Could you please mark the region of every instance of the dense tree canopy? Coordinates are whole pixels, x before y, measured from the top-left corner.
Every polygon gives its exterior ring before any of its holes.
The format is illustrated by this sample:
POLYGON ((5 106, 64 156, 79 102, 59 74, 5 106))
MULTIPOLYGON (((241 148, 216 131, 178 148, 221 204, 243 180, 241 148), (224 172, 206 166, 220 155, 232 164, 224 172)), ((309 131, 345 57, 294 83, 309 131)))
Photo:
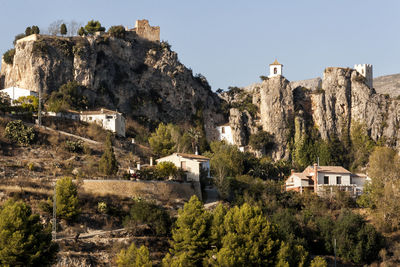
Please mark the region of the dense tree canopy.
POLYGON ((56 198, 57 216, 70 221, 76 218, 76 216, 80 214, 79 201, 77 195, 77 185, 73 183, 72 178, 68 177, 63 177, 57 181, 56 188, 56 198))
POLYGON ((58 91, 53 91, 50 96, 47 102, 47 110, 55 112, 65 111, 70 109, 79 110, 86 109, 88 106, 88 101, 87 96, 83 95, 84 87, 79 84, 75 81, 71 81, 61 86, 58 91))
POLYGON ((53 243, 51 240, 51 234, 49 230, 45 228, 42 224, 38 215, 32 213, 31 208, 21 201, 8 200, 0 209, 0 266, 49 266, 54 262, 58 248, 57 244, 53 243))

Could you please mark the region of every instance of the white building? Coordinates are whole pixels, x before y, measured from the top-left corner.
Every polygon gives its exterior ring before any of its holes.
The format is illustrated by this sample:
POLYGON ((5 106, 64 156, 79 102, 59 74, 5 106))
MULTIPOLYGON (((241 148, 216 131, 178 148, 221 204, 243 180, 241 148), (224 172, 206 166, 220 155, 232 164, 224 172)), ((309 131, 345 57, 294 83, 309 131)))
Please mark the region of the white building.
POLYGON ((217 130, 219 135, 218 136, 218 140, 221 141, 225 141, 229 144, 234 144, 233 136, 232 133, 232 129, 228 123, 227 124, 221 125, 216 127, 217 130))
POLYGON ((336 189, 350 192, 351 195, 358 196, 363 192, 364 183, 370 179, 365 175, 357 174, 352 174, 351 172, 340 166, 319 166, 315 163, 314 166, 310 166, 300 173, 292 173, 285 182, 286 190, 289 191, 296 191, 301 193, 304 191, 308 191, 317 192, 317 194, 322 195, 329 193, 333 193, 336 189))
POLYGON ((210 177, 210 166, 209 161, 210 159, 204 156, 192 154, 178 153, 174 153, 170 155, 156 160, 157 163, 164 162, 171 162, 178 168, 180 168, 186 172, 188 182, 189 181, 200 182, 200 173, 203 168, 207 173, 207 177, 210 177))
POLYGON ((269 78, 279 76, 283 75, 282 74, 283 65, 281 64, 275 59, 275 61, 271 64, 269 65, 270 71, 270 75, 268 76, 269 78))
POLYGON ((10 87, 8 88, 7 88, 0 90, 0 92, 7 93, 12 101, 14 101, 23 96, 38 96, 37 92, 26 89, 21 88, 17 87, 10 87))
POLYGON ((373 66, 370 64, 356 64, 354 67, 355 70, 365 77, 366 81, 366 84, 370 87, 368 88, 373 88, 373 66))
POLYGON ((46 113, 50 116, 65 118, 74 120, 78 120, 90 123, 95 123, 99 125, 103 128, 111 131, 121 136, 125 137, 125 119, 121 113, 103 108, 97 111, 84 111, 78 112, 74 111, 60 112, 57 113, 51 112, 46 113))

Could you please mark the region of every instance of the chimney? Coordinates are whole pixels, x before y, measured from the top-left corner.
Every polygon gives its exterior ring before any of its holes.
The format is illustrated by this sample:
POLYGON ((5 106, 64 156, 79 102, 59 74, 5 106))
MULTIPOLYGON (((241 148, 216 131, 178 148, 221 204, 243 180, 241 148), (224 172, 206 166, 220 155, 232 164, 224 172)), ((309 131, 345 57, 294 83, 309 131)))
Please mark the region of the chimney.
POLYGON ((150 166, 153 166, 153 157, 150 157, 150 166))
POLYGON ((137 164, 137 170, 141 171, 139 170, 141 170, 141 165, 139 161, 137 164))
POLYGON ((313 178, 314 184, 314 193, 317 193, 318 177, 318 164, 316 163, 314 163, 314 174, 313 178))
POLYGON ((198 153, 199 155, 197 146, 196 144, 195 151, 195 155, 198 155, 198 153))
POLYGON ((102 107, 101 109, 101 113, 104 113, 104 109, 102 107))
POLYGON ((291 169, 291 174, 292 176, 295 171, 294 169, 291 169))

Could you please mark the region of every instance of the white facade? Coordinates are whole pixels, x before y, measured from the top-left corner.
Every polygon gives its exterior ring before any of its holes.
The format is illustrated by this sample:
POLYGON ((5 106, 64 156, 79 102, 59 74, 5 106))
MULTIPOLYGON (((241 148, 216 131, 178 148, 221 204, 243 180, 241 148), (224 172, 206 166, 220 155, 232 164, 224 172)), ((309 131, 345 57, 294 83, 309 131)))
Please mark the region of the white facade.
POLYGON ((186 172, 187 176, 187 180, 190 181, 200 182, 200 173, 201 169, 205 169, 207 172, 207 176, 210 177, 210 169, 209 158, 200 155, 180 153, 173 153, 173 154, 156 160, 157 163, 164 162, 172 162, 177 168, 181 168, 186 172))
POLYGON ((370 87, 368 88, 373 88, 373 66, 370 64, 356 64, 354 67, 355 70, 365 77, 366 81, 366 84, 370 87))
POLYGON ((233 136, 232 134, 232 130, 228 123, 224 125, 218 126, 217 125, 217 130, 219 134, 218 140, 221 141, 225 141, 229 144, 234 144, 233 136))
POLYGON ((112 111, 107 109, 102 109, 98 111, 89 111, 79 112, 71 111, 54 113, 56 112, 48 112, 47 115, 75 120, 79 120, 90 123, 95 123, 99 125, 103 128, 111 131, 121 136, 125 137, 125 119, 122 114, 116 111, 112 111))
POLYGON ((80 120, 83 121, 90 123, 95 123, 99 125, 103 128, 107 130, 109 130, 121 136, 125 137, 125 119, 122 115, 121 113, 104 109, 99 110, 101 111, 94 111, 82 112, 80 115, 80 120))
POLYGON ((281 64, 276 60, 271 64, 269 65, 270 71, 270 75, 268 76, 269 78, 279 76, 283 75, 282 74, 283 65, 281 64))
POLYGON ((17 87, 11 87, 0 90, 0 91, 4 93, 7 93, 12 101, 14 101, 18 99, 19 97, 28 96, 38 96, 37 92, 26 89, 21 88, 17 87))
POLYGON ((338 166, 317 166, 316 163, 313 167, 311 166, 307 167, 302 173, 292 173, 285 182, 286 190, 289 191, 293 190, 295 191, 302 192, 306 190, 315 191, 319 194, 332 193, 335 188, 341 190, 350 192, 354 196, 360 195, 363 191, 364 185, 369 179, 366 175, 358 174, 353 174, 342 167, 338 166), (317 181, 316 185, 313 181, 317 181))

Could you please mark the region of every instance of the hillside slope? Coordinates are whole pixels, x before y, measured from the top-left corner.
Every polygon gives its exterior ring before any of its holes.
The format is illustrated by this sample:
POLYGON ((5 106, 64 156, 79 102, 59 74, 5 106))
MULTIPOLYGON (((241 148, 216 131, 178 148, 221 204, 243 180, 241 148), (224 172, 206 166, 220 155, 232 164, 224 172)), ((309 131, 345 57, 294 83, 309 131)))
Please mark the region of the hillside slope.
POLYGON ((389 94, 392 97, 396 97, 400 95, 400 74, 393 74, 391 75, 387 75, 378 77, 373 80, 374 86, 375 89, 377 93, 385 94, 389 94))

